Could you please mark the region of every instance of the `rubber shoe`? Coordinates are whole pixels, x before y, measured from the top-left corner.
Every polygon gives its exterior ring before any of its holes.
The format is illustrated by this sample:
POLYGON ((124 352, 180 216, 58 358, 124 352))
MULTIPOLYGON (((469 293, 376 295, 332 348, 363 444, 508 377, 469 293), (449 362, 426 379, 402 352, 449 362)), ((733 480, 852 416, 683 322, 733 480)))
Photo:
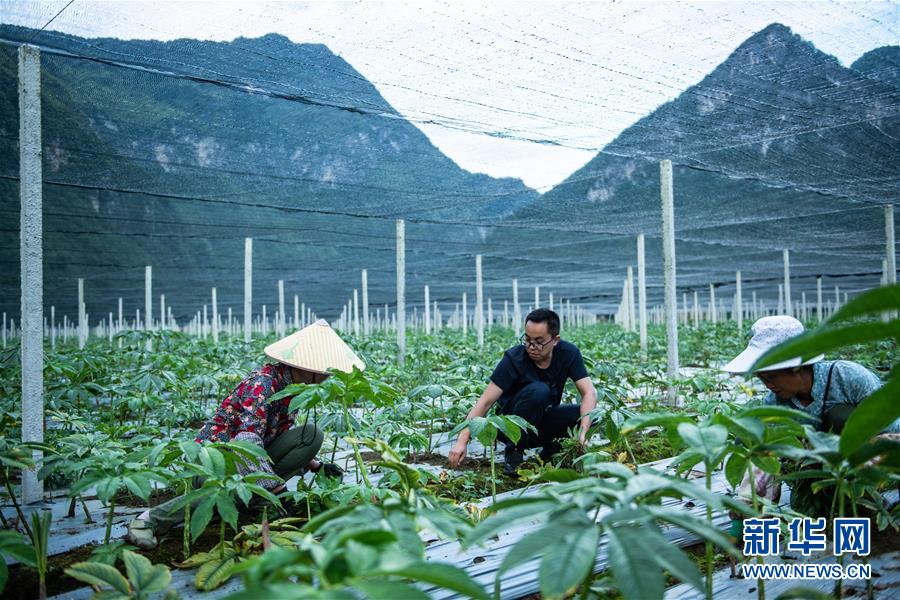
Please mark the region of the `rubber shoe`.
POLYGON ((158 544, 152 525, 148 520, 140 519, 134 519, 129 524, 126 536, 126 540, 141 549, 146 550, 151 550, 156 548, 158 544))
POLYGON ((515 446, 507 445, 504 452, 505 456, 504 473, 508 475, 515 475, 519 466, 524 462, 524 457, 523 452, 515 448, 515 446))

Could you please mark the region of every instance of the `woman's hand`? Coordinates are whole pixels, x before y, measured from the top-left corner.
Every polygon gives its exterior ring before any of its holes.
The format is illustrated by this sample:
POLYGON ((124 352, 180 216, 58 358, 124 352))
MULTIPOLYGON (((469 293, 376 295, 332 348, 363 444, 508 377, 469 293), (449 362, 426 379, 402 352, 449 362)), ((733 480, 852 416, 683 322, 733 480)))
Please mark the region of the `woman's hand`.
POLYGON ((467 451, 467 444, 459 439, 450 451, 448 457, 448 461, 451 468, 457 468, 466 457, 467 451))

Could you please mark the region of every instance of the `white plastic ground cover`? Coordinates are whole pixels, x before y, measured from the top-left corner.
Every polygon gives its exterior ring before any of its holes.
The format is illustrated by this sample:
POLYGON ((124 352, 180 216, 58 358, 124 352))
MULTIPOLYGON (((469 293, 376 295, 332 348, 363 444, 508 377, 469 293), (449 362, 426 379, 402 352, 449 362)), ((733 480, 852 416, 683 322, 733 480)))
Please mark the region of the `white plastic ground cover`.
MULTIPOLYGON (((107 512, 100 501, 90 497, 96 493, 91 489, 84 492, 85 502, 95 522, 86 524, 81 502, 76 503, 75 517, 67 517, 70 500, 64 497, 57 497, 51 502, 44 502, 21 507, 27 518, 34 512, 48 510, 52 512, 52 522, 48 545, 49 556, 56 556, 84 546, 102 544, 105 534, 106 524, 105 520, 107 512)), ((116 540, 125 535, 128 522, 146 508, 117 505, 114 509, 114 517, 110 540, 116 540)), ((4 505, 2 509, 4 517, 13 519, 17 516, 14 507, 10 505, 4 505)), ((8 565, 15 562, 7 560, 8 565)))

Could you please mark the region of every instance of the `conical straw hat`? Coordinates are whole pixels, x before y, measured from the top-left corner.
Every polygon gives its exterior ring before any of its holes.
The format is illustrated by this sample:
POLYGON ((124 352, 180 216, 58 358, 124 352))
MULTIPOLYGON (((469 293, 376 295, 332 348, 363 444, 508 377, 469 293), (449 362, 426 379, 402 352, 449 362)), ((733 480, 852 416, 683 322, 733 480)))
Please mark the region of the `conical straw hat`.
POLYGON ((320 320, 268 346, 263 350, 267 356, 290 366, 312 372, 325 373, 329 368, 349 372, 355 366, 361 370, 365 370, 365 364, 324 320, 320 320))

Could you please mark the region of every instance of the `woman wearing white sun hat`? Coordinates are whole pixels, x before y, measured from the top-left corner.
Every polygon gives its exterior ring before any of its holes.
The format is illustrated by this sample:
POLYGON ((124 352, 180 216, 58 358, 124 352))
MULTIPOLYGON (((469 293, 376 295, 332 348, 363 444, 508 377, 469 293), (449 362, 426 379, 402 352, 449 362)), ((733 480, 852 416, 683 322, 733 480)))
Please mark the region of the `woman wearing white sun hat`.
MULTIPOLYGON (((312 423, 296 424, 296 413, 289 410, 291 396, 271 403, 268 399, 292 383, 319 384, 329 376, 328 369, 350 372, 354 367, 365 370, 365 365, 323 319, 266 347, 264 353, 278 363, 264 365, 250 373, 225 399, 196 435, 196 442, 244 441, 263 446, 272 461, 237 465, 241 473, 261 472, 272 473, 274 478, 257 480, 259 485, 277 494, 285 488, 281 481, 309 471, 320 472, 329 477, 337 477, 343 472, 335 465, 321 463, 314 458, 323 442, 323 433, 312 423)), ((141 548, 150 549, 157 545, 157 537, 182 522, 184 511, 176 499, 144 512, 129 525, 127 540, 141 548)))
MULTIPOLYGON (((882 385, 881 380, 873 373, 858 363, 844 360, 826 361, 823 354, 803 362, 799 357, 757 370, 753 373, 771 391, 764 400, 764 404, 785 406, 806 412, 819 430, 829 430, 839 433, 853 409, 882 385)), ((805 332, 801 322, 790 316, 779 315, 761 318, 751 328, 752 337, 746 349, 721 369, 733 373, 748 374, 751 367, 765 352, 783 342, 805 332)), ((886 432, 900 432, 900 418, 887 428, 886 432)))
MULTIPOLYGON (((879 377, 858 363, 842 360, 826 361, 823 354, 805 361, 798 357, 757 370, 752 373, 767 387, 769 393, 764 400, 764 404, 789 407, 807 413, 813 425, 820 430, 840 433, 852 410, 866 398, 881 387, 882 383, 879 377)), ((749 375, 752 365, 767 351, 785 341, 804 333, 802 322, 790 316, 779 315, 760 318, 751 328, 751 339, 746 349, 721 369, 732 373, 749 375)), ((777 502, 780 496, 780 485, 775 484, 772 476, 762 473, 756 477, 756 490, 758 495, 777 502)), ((885 429, 885 433, 900 433, 900 418, 885 429)), ((745 481, 738 493, 749 496, 749 482, 745 481)))

